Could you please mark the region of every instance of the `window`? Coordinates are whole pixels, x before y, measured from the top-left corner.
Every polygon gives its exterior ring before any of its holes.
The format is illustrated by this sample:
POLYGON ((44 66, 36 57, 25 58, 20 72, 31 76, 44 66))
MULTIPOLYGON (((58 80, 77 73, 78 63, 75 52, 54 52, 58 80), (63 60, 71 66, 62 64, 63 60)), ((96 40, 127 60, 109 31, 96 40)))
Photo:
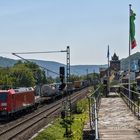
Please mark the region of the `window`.
POLYGON ((7 100, 7 96, 9 95, 5 92, 6 93, 0 93, 0 102, 6 102, 7 100))

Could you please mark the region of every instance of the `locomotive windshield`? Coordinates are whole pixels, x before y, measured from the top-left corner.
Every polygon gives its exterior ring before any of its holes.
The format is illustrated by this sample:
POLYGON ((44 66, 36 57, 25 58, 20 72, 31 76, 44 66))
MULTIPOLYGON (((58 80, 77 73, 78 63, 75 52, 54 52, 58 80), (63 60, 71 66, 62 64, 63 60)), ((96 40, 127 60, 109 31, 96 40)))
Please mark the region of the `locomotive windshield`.
POLYGON ((6 102, 7 100, 7 96, 9 95, 5 92, 1 93, 0 94, 0 102, 6 102))

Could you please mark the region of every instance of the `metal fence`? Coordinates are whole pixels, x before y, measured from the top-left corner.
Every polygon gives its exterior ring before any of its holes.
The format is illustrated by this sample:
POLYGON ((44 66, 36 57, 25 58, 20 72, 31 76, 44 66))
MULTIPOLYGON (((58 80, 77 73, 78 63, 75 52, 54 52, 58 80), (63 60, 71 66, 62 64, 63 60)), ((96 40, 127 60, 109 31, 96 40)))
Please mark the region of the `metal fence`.
POLYGON ((90 124, 91 130, 95 130, 95 140, 99 140, 98 124, 98 113, 100 104, 102 85, 100 85, 92 94, 88 96, 89 106, 89 114, 90 124))
POLYGON ((124 101, 131 110, 135 116, 139 119, 140 119, 140 93, 130 90, 129 92, 129 89, 124 87, 125 86, 120 86, 120 95, 124 101), (130 100, 128 93, 131 92, 131 96, 132 94, 133 96, 132 95, 130 100))

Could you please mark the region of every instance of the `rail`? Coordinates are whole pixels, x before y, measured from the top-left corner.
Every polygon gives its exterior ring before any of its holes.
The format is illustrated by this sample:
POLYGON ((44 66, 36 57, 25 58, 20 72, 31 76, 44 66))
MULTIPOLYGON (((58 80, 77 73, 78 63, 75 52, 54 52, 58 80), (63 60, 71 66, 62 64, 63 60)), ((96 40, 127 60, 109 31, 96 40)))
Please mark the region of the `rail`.
POLYGON ((128 97, 128 95, 129 89, 125 88, 124 86, 120 86, 120 95, 124 101, 131 110, 135 116, 139 119, 140 119, 140 93, 130 90, 130 91, 132 94, 133 95, 131 99, 128 97))
MULTIPOLYGON (((48 123, 52 120, 55 113, 59 115, 59 112, 57 111, 60 111, 62 106, 62 100, 64 99, 62 99, 52 103, 54 104, 44 106, 42 109, 37 112, 34 112, 33 115, 30 116, 26 118, 19 122, 17 124, 15 120, 15 123, 13 125, 9 126, 6 129, 5 127, 1 130, 0 135, 0 139, 5 140, 14 139, 18 139, 19 135, 21 136, 21 139, 27 139, 30 134, 31 136, 34 132, 32 131, 36 130, 42 126, 44 126, 45 122, 48 123), (24 135, 27 134, 28 132, 28 135, 24 135)), ((72 96, 72 104, 74 104, 77 100, 81 99, 81 94, 83 99, 87 93, 87 89, 82 90, 84 91, 80 91, 73 95, 72 96)))
POLYGON ((95 129, 95 140, 99 140, 98 124, 98 112, 100 104, 101 95, 101 91, 100 93, 102 85, 100 85, 93 93, 88 96, 89 108, 89 114, 90 126, 91 130, 95 129))

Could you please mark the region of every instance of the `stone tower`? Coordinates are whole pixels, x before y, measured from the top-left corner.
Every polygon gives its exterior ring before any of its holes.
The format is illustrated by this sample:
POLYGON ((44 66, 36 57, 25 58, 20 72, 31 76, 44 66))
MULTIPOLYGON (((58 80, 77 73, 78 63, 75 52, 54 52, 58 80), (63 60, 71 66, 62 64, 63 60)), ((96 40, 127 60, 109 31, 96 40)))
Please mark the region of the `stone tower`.
POLYGON ((120 62, 119 58, 116 54, 115 52, 113 56, 112 55, 112 60, 110 62, 110 70, 113 70, 117 72, 120 70, 120 62))

